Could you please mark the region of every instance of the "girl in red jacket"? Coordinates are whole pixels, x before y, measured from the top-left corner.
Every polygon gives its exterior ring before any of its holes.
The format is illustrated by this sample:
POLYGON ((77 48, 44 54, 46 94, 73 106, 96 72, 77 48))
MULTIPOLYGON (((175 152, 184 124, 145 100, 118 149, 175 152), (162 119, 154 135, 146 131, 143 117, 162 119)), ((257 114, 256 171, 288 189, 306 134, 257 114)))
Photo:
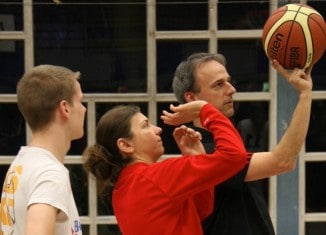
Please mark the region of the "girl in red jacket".
POLYGON ((183 156, 171 158, 161 161, 156 161, 164 154, 164 149, 160 135, 163 129, 150 123, 147 117, 142 114, 137 106, 128 105, 115 107, 102 116, 97 126, 96 133, 96 144, 88 147, 84 152, 84 168, 96 177, 103 193, 112 191, 112 202, 115 215, 122 233, 126 235, 202 235, 201 221, 212 212, 213 204, 213 187, 234 175, 244 167, 248 157, 240 136, 227 117, 205 101, 195 101, 190 103, 170 107, 172 112, 163 111, 162 120, 167 124, 180 124, 188 122, 199 116, 203 126, 213 134, 215 143, 218 142, 215 152, 211 154, 206 154, 201 143, 201 137, 199 133, 183 125, 176 128, 173 133, 174 138, 183 156))

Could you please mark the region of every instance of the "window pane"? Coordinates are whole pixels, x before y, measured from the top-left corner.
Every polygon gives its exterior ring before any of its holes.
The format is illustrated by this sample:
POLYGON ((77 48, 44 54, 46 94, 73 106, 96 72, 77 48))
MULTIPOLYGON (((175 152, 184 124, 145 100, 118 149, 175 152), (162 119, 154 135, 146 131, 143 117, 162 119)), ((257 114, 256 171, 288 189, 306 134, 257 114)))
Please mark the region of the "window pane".
POLYGON ((312 73, 313 83, 313 90, 326 90, 326 78, 325 80, 326 74, 326 69, 325 71, 326 65, 326 59, 325 52, 324 54, 320 60, 314 65, 312 73))
POLYGON ((240 0, 235 1, 218 1, 218 29, 258 29, 262 28, 269 15, 269 1, 256 1, 240 0))
POLYGON ((208 6, 207 1, 199 0, 186 0, 181 1, 169 0, 157 0, 157 30, 208 30, 208 16, 207 14, 208 10, 208 6))
POLYGON ((319 0, 315 1, 317 0, 308 0, 307 2, 307 6, 308 5, 312 7, 316 10, 325 18, 326 16, 326 1, 319 0))
MULTIPOLYGON (((325 71, 326 65, 326 59, 325 52, 324 54, 320 60, 314 65, 313 72, 313 80, 314 84, 313 89, 316 90, 326 90, 326 78, 325 80, 326 74, 326 69, 325 71)), ((307 1, 307 4, 312 7, 320 13, 324 18, 325 20, 326 14, 326 1, 307 1)), ((326 148, 324 148, 324 152, 326 149, 326 148)))
POLYGON ((310 120, 309 127, 306 139, 306 151, 309 152, 317 152, 326 151, 326 146, 325 141, 324 134, 326 130, 326 122, 325 124, 326 116, 326 101, 324 100, 314 100, 312 103, 311 117, 310 120))
POLYGON ((0 165, 0 183, 1 181, 0 186, 2 190, 4 179, 5 181, 5 177, 8 169, 9 169, 9 165, 0 165))
POLYGON ((306 212, 326 212, 326 200, 325 202, 326 194, 326 189, 320 185, 321 179, 326 179, 326 162, 307 162, 306 165, 306 212))
POLYGON ((25 122, 19 110, 18 109, 17 104, 12 104, 0 103, 0 110, 1 114, 6 114, 4 115, 0 115, 0 155, 12 155, 16 156, 21 146, 26 145, 26 127, 25 122))
POLYGON ((111 199, 106 197, 104 198, 98 196, 97 201, 98 215, 114 215, 113 209, 111 201, 111 199))
POLYGON ((70 165, 66 165, 66 166, 69 171, 70 178, 71 182, 71 185, 74 197, 78 211, 80 216, 88 215, 89 214, 88 209, 88 191, 87 186, 88 178, 81 165, 77 165, 69 164, 70 165))
POLYGON ((262 44, 260 39, 255 40, 223 40, 219 41, 219 53, 223 54, 226 58, 227 62, 227 69, 229 73, 232 78, 236 83, 236 87, 237 91, 265 91, 265 86, 268 82, 268 59, 263 49, 262 44))
MULTIPOLYGON (((313 86, 313 90, 326 90, 326 78, 325 80, 326 74, 326 69, 325 71, 326 65, 326 59, 325 52, 324 54, 320 60, 314 65, 312 76, 313 76, 313 80, 314 84, 313 86)), ((325 20, 326 14, 326 1, 317 1, 311 0, 313 1, 307 1, 307 4, 312 7, 320 13, 324 18, 325 20)), ((325 151, 326 149, 326 148, 324 149, 325 151)))
MULTIPOLYGON (((239 132, 244 142, 247 151, 254 152, 268 151, 269 125, 268 118, 269 102, 236 102, 235 105, 235 113, 232 119, 234 124, 239 132)), ((254 184, 256 188, 263 196, 268 205, 269 179, 257 180, 254 184)))
POLYGON ((193 53, 198 52, 208 52, 208 41, 159 41, 157 44, 157 91, 163 93, 168 93, 173 92, 172 89, 173 74, 174 74, 176 68, 180 62, 193 53))
MULTIPOLYGON (((180 151, 177 146, 175 142, 172 134, 175 127, 173 126, 168 125, 164 124, 160 117, 162 114, 162 110, 165 110, 170 111, 169 106, 172 103, 170 102, 168 103, 158 103, 157 106, 157 117, 158 117, 157 121, 157 125, 161 127, 162 128, 162 132, 161 137, 162 137, 163 145, 165 149, 165 154, 175 154, 179 155, 180 153, 180 151)), ((176 105, 177 105, 177 103, 173 103, 176 105)))
POLYGON ((268 116, 268 102, 236 102, 235 105, 235 113, 232 119, 242 138, 245 144, 246 150, 253 152, 264 151, 268 151, 268 133, 269 129, 268 116))
POLYGON ((34 4, 35 52, 35 64, 42 64, 46 63, 63 65, 74 70, 79 70, 82 74, 82 87, 85 93, 92 92, 132 92, 146 92, 146 24, 146 4, 123 4, 101 3, 100 2, 89 4, 63 4, 59 5, 51 4, 34 4))
POLYGON ((305 230, 306 228, 305 235, 317 235, 326 234, 326 222, 308 222, 310 223, 306 223, 305 230))
POLYGON ((85 148, 86 148, 87 144, 87 127, 85 122, 84 127, 84 134, 82 138, 80 139, 74 140, 71 142, 71 146, 67 154, 68 155, 81 155, 85 148))
POLYGON ((23 14, 23 3, 22 5, 23 0, 13 0, 9 1, 1 1, 0 4, 0 31, 22 31, 23 29, 23 18, 22 20, 23 14))
POLYGON ((120 231, 118 226, 116 225, 98 225, 98 235, 121 235, 122 233, 120 231))
MULTIPOLYGON (((90 226, 87 224, 82 224, 82 231, 83 235, 89 235, 90 233, 89 232, 90 226)), ((100 235, 99 233, 98 235, 100 235)))
POLYGON ((0 93, 16 93, 16 86, 17 82, 20 78, 24 72, 24 46, 23 41, 5 40, 0 40, 0 62, 1 66, 0 73, 0 93))

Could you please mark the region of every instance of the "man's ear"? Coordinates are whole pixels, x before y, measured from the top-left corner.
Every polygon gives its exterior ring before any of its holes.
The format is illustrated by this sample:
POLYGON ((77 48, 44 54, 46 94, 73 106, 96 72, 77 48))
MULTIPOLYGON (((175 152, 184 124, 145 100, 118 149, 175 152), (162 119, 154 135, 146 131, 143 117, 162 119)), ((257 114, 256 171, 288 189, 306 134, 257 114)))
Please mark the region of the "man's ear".
POLYGON ((63 117, 68 117, 69 115, 69 109, 68 105, 69 106, 67 101, 66 100, 62 100, 62 102, 61 100, 58 106, 58 109, 60 113, 63 117))
POLYGON ((184 98, 187 102, 189 102, 197 100, 197 98, 195 94, 193 93, 195 92, 188 91, 186 93, 185 91, 184 98))
POLYGON ((124 138, 119 138, 117 141, 117 145, 119 149, 121 152, 129 154, 133 152, 134 151, 134 147, 129 142, 124 138))

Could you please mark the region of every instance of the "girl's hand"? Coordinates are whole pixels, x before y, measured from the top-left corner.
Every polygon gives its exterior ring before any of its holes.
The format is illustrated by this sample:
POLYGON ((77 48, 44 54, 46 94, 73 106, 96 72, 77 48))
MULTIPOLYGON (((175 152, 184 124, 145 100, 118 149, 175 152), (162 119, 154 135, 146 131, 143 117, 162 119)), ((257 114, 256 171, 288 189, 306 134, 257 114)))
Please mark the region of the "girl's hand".
POLYGON ((173 134, 175 140, 183 156, 184 155, 196 155, 205 153, 205 150, 201 142, 202 137, 200 133, 196 131, 191 128, 187 127, 183 124, 182 126, 175 128, 173 134))
POLYGON ((169 112, 165 110, 163 110, 163 115, 162 113, 161 118, 165 124, 177 126, 181 124, 187 123, 197 118, 198 118, 201 108, 208 102, 201 100, 197 100, 185 104, 181 104, 177 106, 172 105, 171 103, 170 108, 170 110, 173 112, 169 112))

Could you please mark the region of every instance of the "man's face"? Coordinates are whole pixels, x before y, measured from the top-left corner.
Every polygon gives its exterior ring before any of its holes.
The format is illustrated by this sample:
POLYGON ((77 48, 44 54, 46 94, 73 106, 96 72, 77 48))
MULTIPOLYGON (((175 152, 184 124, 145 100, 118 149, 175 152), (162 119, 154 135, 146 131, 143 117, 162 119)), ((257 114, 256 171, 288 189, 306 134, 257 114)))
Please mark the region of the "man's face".
POLYGON ((217 62, 213 60, 208 62, 204 63, 198 67, 195 74, 196 80, 195 85, 200 91, 194 94, 196 99, 205 100, 212 104, 224 114, 228 117, 230 117, 234 114, 233 101, 232 95, 237 91, 230 82, 231 78, 224 66, 217 62))
POLYGON ((72 122, 71 128, 72 140, 74 139, 78 139, 82 137, 84 133, 83 127, 86 109, 84 105, 82 103, 83 93, 82 93, 80 85, 78 81, 76 81, 75 84, 75 93, 72 99, 73 104, 70 106, 71 110, 71 124, 72 122))

